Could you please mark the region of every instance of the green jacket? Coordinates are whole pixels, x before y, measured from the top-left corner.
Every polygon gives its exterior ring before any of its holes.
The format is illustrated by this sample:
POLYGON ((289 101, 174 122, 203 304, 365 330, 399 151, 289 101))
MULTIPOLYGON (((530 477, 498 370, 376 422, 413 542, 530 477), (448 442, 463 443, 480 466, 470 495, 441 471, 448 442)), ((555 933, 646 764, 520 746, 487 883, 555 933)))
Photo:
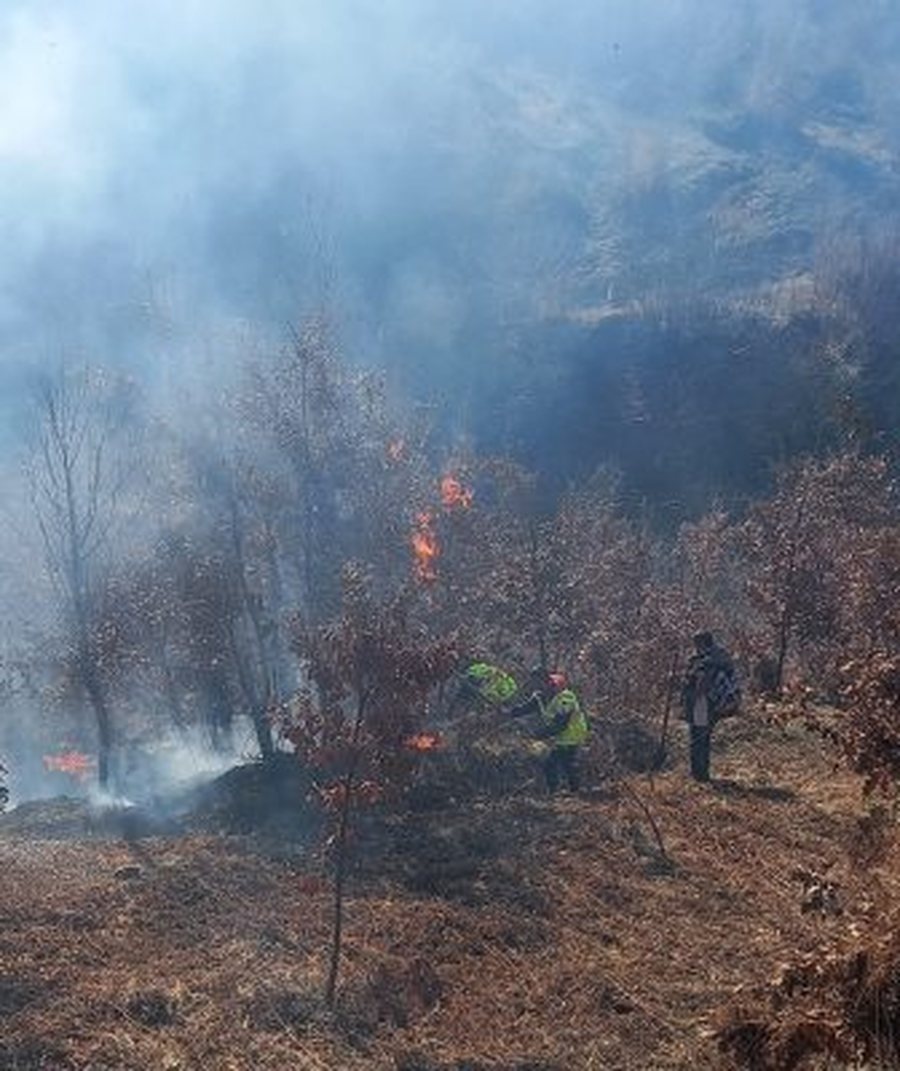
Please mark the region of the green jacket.
POLYGON ((500 706, 510 702, 516 695, 518 691, 518 685, 513 677, 498 667, 484 662, 476 662, 469 666, 465 675, 466 681, 478 694, 480 698, 491 705, 500 706))

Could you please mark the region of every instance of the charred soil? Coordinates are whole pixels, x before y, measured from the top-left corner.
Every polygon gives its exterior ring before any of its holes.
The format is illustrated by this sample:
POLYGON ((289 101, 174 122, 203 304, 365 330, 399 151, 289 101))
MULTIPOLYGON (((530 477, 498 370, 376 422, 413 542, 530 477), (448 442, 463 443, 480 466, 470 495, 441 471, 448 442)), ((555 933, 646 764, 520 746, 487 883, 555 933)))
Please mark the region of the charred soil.
POLYGON ((721 727, 715 782, 696 786, 678 768, 651 781, 637 775, 592 797, 547 799, 526 791, 504 798, 473 797, 448 807, 381 814, 359 826, 346 924, 345 956, 338 1001, 331 1012, 321 1002, 332 903, 326 865, 317 846, 274 851, 272 838, 202 829, 165 836, 40 836, 40 822, 24 825, 12 814, 0 822, 0 1071, 135 1069, 384 1069, 388 1071, 555 1071, 726 1067, 716 1032, 732 1007, 765 988, 797 954, 816 957, 868 923, 867 872, 850 861, 863 813, 857 781, 835 773, 830 757, 812 737, 748 721, 721 727), (829 895, 809 895, 819 876, 829 895))

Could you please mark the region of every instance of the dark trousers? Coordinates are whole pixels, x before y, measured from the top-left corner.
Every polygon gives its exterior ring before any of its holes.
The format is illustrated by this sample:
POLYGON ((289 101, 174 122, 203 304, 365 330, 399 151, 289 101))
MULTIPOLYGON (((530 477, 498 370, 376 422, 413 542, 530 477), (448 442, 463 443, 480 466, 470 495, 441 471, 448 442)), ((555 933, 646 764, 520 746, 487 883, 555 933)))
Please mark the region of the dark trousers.
POLYGON ((703 782, 709 781, 710 775, 709 769, 710 765, 711 732, 711 726, 696 726, 692 724, 690 728, 690 761, 691 775, 695 780, 703 782))
POLYGON ((548 790, 551 794, 557 790, 563 778, 566 782, 569 789, 573 793, 578 791, 580 784, 576 762, 578 748, 573 746, 554 746, 543 761, 543 768, 548 790))

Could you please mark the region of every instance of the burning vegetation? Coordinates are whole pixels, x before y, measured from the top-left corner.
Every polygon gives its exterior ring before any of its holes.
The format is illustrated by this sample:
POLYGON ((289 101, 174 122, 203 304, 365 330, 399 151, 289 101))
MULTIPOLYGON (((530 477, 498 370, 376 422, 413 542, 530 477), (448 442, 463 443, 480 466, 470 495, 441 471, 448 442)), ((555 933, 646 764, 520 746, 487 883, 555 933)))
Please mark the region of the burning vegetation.
MULTIPOLYGON (((216 805, 183 802, 155 826, 138 807, 119 817, 120 845, 86 843, 111 832, 88 807, 79 820, 86 845, 46 850, 63 873, 80 872, 79 904, 100 896, 108 914, 84 923, 115 962, 99 993, 82 994, 41 1033, 49 993, 71 985, 36 958, 20 973, 0 963, 0 981, 13 995, 0 1064, 33 1065, 38 1066, 195 1066, 285 1066, 301 1058, 343 1068, 706 1067, 718 1042, 730 1060, 780 1069, 778 1041, 798 993, 810 1008, 837 975, 779 991, 776 1017, 735 999, 746 983, 761 1002, 775 961, 789 966, 792 942, 808 956, 838 955, 837 917, 864 944, 879 917, 842 849, 877 797, 894 791, 900 525, 890 459, 852 449, 787 463, 764 496, 739 510, 717 509, 672 529, 628 509, 612 472, 549 498, 536 476, 507 459, 472 456, 451 466, 390 403, 376 379, 346 366, 322 323, 310 322, 275 360, 253 364, 223 413, 241 432, 230 445, 172 449, 158 499, 180 503, 149 540, 118 543, 111 534, 132 515, 120 473, 103 469, 122 429, 107 416, 109 382, 61 383, 40 398, 45 447, 36 461, 48 570, 55 575, 60 623, 33 654, 17 652, 16 701, 40 703, 60 740, 96 741, 96 750, 44 749, 43 772, 85 795, 95 784, 127 796, 160 733, 200 733, 222 756, 252 745, 256 759, 209 788, 216 805), (747 698, 745 714, 715 732, 712 785, 704 793, 686 779, 678 695, 692 636, 711 629, 733 650, 747 698), (584 713, 578 738, 585 790, 581 798, 538 800, 537 755, 560 750, 542 723, 552 700, 534 701, 525 685, 530 668, 584 713), (272 839, 289 838, 297 859, 283 872, 266 862, 255 877, 239 851, 272 852, 272 839), (466 668, 477 662, 509 685, 500 696, 465 691, 466 668), (76 1006, 104 1024, 94 1038, 67 1039, 63 1024, 76 1006), (158 968, 153 942, 169 958, 156 980, 137 968, 120 933, 158 968), (822 881, 795 889, 793 854, 822 881), (714 921, 719 950, 700 934, 701 919, 714 921), (73 510, 61 509, 68 466, 73 510), (278 1022, 284 1027, 271 1057, 265 1048, 278 1022), (822 801, 834 790, 841 801, 836 815, 822 801), (223 1019, 216 1000, 237 1001, 223 1019), (224 940, 235 961, 211 950, 224 940)), ((17 838, 36 835, 42 812, 25 809, 6 817, 0 855, 27 882, 17 838)), ((61 915, 60 894, 42 886, 48 918, 61 915)), ((30 919, 23 905, 19 939, 28 944, 30 919)), ((885 912, 895 887, 883 878, 885 912)), ((53 830, 73 830, 56 814, 53 830)))
POLYGON ((96 772, 97 761, 89 755, 71 749, 55 755, 43 755, 43 766, 47 771, 62 773, 78 781, 85 781, 94 776, 96 772))
POLYGON ((420 732, 404 738, 402 743, 404 748, 416 752, 429 752, 443 750, 446 745, 443 737, 440 733, 430 732, 420 732))
POLYGON ((437 565, 441 553, 441 549, 436 530, 434 514, 429 511, 421 511, 416 517, 410 539, 413 553, 415 577, 422 584, 432 584, 438 580, 437 565))

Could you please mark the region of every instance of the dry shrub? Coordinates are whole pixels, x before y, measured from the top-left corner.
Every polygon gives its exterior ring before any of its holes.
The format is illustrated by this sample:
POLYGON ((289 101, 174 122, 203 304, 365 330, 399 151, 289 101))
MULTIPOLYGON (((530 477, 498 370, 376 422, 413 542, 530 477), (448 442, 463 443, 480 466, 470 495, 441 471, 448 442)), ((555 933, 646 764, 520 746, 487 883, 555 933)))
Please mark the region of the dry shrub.
POLYGON ((718 1031, 719 1046, 735 1067, 752 1071, 789 1071, 809 1065, 810 1059, 821 1057, 846 1062, 896 1061, 900 1056, 900 938, 896 915, 882 928, 883 934, 850 954, 808 956, 787 967, 771 990, 768 1008, 733 1010, 718 1031))
POLYGON ((836 725, 836 737, 852 768, 864 777, 866 791, 892 795, 900 779, 900 729, 897 716, 900 711, 900 657, 882 652, 874 652, 864 659, 852 661, 842 668, 846 682, 842 697, 850 713, 836 725))

